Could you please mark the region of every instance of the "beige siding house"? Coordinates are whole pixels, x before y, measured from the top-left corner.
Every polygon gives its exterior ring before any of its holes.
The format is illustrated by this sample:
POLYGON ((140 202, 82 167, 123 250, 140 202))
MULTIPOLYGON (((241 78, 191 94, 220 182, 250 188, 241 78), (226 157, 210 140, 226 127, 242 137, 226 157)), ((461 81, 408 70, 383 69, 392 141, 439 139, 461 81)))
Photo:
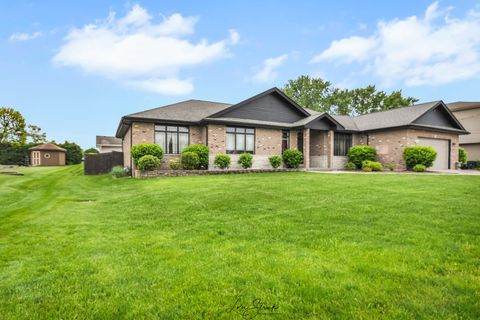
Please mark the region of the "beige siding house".
POLYGON ((449 103, 448 106, 453 113, 460 122, 470 134, 460 136, 459 140, 460 146, 464 148, 468 155, 468 160, 476 161, 480 161, 480 102, 456 102, 454 103, 449 103))
POLYGON ((378 160, 385 164, 395 164, 400 169, 405 169, 402 153, 405 146, 422 145, 430 145, 436 148, 439 155, 434 165, 434 169, 453 169, 458 161, 459 136, 468 133, 442 101, 438 101, 355 117, 343 116, 334 116, 301 107, 276 88, 273 88, 234 105, 198 100, 191 100, 132 114, 122 117, 115 136, 123 141, 124 164, 134 169, 129 153, 133 145, 145 143, 155 143, 161 145, 165 152, 162 167, 167 168, 168 159, 178 158, 183 148, 190 144, 204 144, 209 147, 210 157, 209 169, 214 169, 213 160, 217 154, 224 153, 231 155, 233 169, 238 167, 237 161, 240 154, 246 152, 254 155, 253 168, 270 168, 268 158, 274 155, 281 155, 285 149, 299 149, 304 155, 304 169, 342 169, 347 160, 347 152, 352 145, 372 145, 377 149, 378 160))
POLYGON ((105 136, 96 136, 96 146, 100 153, 106 153, 115 151, 116 152, 122 152, 122 139, 116 138, 117 137, 105 136))

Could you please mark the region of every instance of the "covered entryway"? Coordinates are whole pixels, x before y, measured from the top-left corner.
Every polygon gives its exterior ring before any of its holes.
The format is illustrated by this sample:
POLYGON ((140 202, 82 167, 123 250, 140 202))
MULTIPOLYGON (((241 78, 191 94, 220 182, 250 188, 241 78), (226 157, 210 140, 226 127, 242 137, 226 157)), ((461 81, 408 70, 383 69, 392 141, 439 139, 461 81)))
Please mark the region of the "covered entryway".
POLYGON ((424 146, 430 146, 434 148, 437 152, 437 157, 433 164, 431 169, 436 170, 441 170, 450 169, 450 165, 449 161, 450 157, 450 140, 442 139, 418 138, 418 142, 417 145, 424 146))

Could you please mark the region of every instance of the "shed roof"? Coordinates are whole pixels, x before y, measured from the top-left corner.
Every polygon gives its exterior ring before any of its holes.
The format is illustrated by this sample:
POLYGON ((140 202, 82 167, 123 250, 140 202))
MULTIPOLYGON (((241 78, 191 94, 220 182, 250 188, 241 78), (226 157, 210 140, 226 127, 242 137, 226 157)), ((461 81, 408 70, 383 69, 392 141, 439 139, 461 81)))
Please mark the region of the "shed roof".
POLYGON ((66 149, 60 147, 56 145, 49 143, 44 143, 46 144, 42 144, 29 148, 29 150, 34 151, 55 151, 66 152, 66 149))

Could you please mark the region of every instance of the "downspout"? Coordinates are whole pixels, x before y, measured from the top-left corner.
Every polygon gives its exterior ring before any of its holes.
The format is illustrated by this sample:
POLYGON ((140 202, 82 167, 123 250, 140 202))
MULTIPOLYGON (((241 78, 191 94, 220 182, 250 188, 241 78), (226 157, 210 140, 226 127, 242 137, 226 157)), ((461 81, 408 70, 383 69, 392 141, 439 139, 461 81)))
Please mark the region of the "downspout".
POLYGON ((366 136, 367 134, 367 145, 369 145, 369 135, 367 132, 366 136))

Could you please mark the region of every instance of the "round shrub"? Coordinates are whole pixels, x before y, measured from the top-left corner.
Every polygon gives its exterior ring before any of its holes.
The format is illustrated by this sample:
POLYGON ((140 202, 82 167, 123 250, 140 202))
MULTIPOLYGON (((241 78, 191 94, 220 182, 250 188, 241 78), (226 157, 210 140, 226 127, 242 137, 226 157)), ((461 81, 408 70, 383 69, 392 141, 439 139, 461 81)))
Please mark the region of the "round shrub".
POLYGON ((365 145, 358 145, 356 146, 352 146, 349 150, 347 155, 348 157, 348 161, 354 163, 358 169, 362 167, 362 162, 367 160, 371 161, 375 161, 376 155, 376 150, 374 147, 365 145))
POLYGON ((129 175, 129 171, 128 169, 121 166, 114 166, 111 170, 110 174, 114 177, 117 178, 125 177, 129 175))
POLYGON ((281 156, 273 156, 269 158, 269 161, 272 167, 275 169, 281 166, 282 162, 282 160, 281 156))
POLYGON ((347 162, 344 167, 347 170, 356 170, 356 165, 352 162, 347 162))
POLYGON ((229 156, 225 154, 217 154, 214 160, 214 164, 220 168, 223 169, 225 169, 229 167, 231 162, 230 156, 229 156))
POLYGON ((139 170, 147 171, 151 171, 157 169, 160 165, 161 163, 160 159, 152 155, 146 155, 141 157, 138 161, 138 165, 137 166, 139 170))
POLYGON ((130 153, 136 166, 138 167, 138 163, 140 159, 141 158, 146 155, 150 155, 155 157, 159 159, 159 161, 162 159, 164 152, 162 148, 159 145, 155 144, 140 144, 138 145, 134 145, 132 148, 130 153))
POLYGON ((382 163, 368 160, 366 160, 362 162, 362 170, 366 169, 364 168, 369 168, 372 170, 366 170, 369 171, 382 171, 383 169, 382 163))
POLYGON ((251 154, 247 153, 244 153, 240 155, 238 162, 242 167, 242 168, 247 169, 252 167, 253 161, 253 157, 251 154))
POLYGON ((424 165, 427 168, 432 166, 436 158, 437 153, 433 147, 427 146, 412 146, 410 147, 406 147, 403 152, 403 157, 408 168, 412 169, 415 165, 420 164, 424 165))
POLYGON ((185 152, 193 152, 197 154, 199 159, 198 167, 194 169, 208 169, 209 157, 209 150, 207 146, 206 145, 198 144, 193 144, 186 147, 182 150, 182 154, 185 152))
POLYGON ((181 164, 184 170, 194 170, 198 168, 199 164, 199 156, 194 152, 190 152, 186 151, 188 152, 182 152, 181 159, 181 164))
POLYGON ((371 167, 369 166, 362 166, 362 171, 367 172, 371 172, 373 171, 371 167))
POLYGON ((179 170, 181 166, 181 164, 180 159, 176 158, 172 159, 170 159, 168 163, 168 167, 172 170, 179 170))
POLYGON ((388 164, 387 167, 390 171, 394 171, 396 169, 396 165, 394 164, 388 164))
POLYGON ((303 162, 303 155, 299 150, 293 149, 288 149, 283 152, 282 157, 283 162, 286 166, 288 168, 298 168, 303 162))
POLYGON ((467 162, 467 153, 464 148, 460 147, 459 150, 459 162, 463 164, 466 164, 467 162))
POLYGON ((426 166, 422 164, 417 164, 413 167, 413 171, 418 172, 422 172, 426 171, 426 166))

